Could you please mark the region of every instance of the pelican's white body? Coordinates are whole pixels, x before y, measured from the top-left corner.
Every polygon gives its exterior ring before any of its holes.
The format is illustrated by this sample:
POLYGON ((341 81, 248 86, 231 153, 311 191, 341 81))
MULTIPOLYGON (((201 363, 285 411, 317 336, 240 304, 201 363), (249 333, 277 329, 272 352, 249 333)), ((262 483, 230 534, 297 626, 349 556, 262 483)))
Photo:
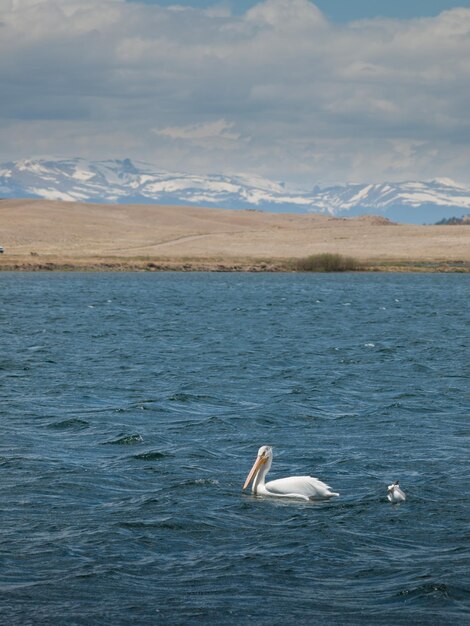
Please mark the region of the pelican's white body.
POLYGON ((328 485, 316 478, 309 476, 294 476, 270 481, 266 483, 265 479, 270 469, 272 462, 272 449, 268 446, 263 446, 259 449, 257 458, 245 483, 244 487, 245 489, 253 478, 252 491, 254 495, 290 498, 306 500, 319 499, 328 499, 339 494, 331 491, 331 489, 328 485))
POLYGON ((387 497, 390 502, 395 504, 406 501, 406 495, 399 486, 399 482, 397 481, 388 487, 388 492, 387 497))

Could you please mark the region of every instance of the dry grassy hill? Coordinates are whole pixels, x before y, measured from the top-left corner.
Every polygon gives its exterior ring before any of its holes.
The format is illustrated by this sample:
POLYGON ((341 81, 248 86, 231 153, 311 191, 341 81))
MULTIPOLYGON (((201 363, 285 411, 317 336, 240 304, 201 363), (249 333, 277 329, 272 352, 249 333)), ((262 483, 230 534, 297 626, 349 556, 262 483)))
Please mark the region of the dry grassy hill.
POLYGON ((380 217, 336 219, 321 215, 272 214, 249 210, 236 211, 176 206, 87 204, 40 200, 1 200, 0 205, 0 244, 6 249, 0 263, 32 259, 31 255, 83 263, 90 262, 92 258, 118 258, 126 262, 132 259, 203 260, 231 263, 237 261, 272 259, 281 260, 304 257, 311 254, 330 252, 349 255, 368 262, 430 261, 435 262, 470 262, 470 227, 466 225, 446 226, 425 226, 393 224, 380 217))

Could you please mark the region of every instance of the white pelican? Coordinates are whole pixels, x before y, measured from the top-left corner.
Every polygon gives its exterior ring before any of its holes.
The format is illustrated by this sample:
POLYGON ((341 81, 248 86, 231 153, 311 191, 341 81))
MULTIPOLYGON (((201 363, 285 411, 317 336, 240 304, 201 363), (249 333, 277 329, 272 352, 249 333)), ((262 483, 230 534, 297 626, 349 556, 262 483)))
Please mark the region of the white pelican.
POLYGON ((316 478, 308 476, 295 476, 275 480, 265 483, 265 478, 271 467, 273 455, 271 446, 263 446, 259 449, 257 458, 244 484, 243 489, 246 489, 253 479, 252 491, 254 495, 280 497, 301 499, 306 501, 316 499, 327 499, 340 494, 331 491, 329 486, 316 478))
POLYGON ((402 502, 406 500, 406 495, 399 486, 399 481, 395 481, 394 483, 388 486, 388 492, 387 497, 390 502, 395 504, 396 503, 402 502))

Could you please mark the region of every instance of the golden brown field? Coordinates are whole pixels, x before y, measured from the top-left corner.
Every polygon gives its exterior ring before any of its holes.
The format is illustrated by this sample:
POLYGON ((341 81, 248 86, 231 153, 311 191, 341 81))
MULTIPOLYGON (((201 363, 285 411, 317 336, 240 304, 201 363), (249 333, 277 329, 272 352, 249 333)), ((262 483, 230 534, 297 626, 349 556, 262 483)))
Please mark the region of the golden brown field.
POLYGON ((470 262, 470 226, 423 226, 395 224, 379 217, 337 219, 321 215, 275 214, 249 210, 208 209, 178 206, 86 204, 43 200, 1 200, 0 205, 0 245, 6 249, 0 257, 0 269, 52 269, 60 267, 81 269, 286 269, 286 262, 313 254, 328 252, 352 256, 375 269, 426 263, 466 267, 470 262))

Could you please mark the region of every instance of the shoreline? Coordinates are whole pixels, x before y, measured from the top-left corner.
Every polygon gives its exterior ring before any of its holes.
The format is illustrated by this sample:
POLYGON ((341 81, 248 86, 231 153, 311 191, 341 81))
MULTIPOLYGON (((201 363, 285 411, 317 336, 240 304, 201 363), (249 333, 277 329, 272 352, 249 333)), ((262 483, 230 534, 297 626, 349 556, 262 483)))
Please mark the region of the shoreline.
MULTIPOLYGON (((294 267, 295 259, 179 259, 131 258, 127 257, 67 258, 48 255, 41 258, 37 256, 30 258, 12 255, 6 256, 0 259, 0 272, 95 272, 99 273, 114 272, 216 272, 225 273, 230 272, 253 273, 297 273, 301 271, 294 267)), ((470 273, 470 262, 447 260, 407 260, 390 261, 378 260, 362 261, 359 268, 351 271, 358 273, 372 272, 377 273, 388 273, 392 272, 403 273, 411 272, 432 273, 470 273)))

